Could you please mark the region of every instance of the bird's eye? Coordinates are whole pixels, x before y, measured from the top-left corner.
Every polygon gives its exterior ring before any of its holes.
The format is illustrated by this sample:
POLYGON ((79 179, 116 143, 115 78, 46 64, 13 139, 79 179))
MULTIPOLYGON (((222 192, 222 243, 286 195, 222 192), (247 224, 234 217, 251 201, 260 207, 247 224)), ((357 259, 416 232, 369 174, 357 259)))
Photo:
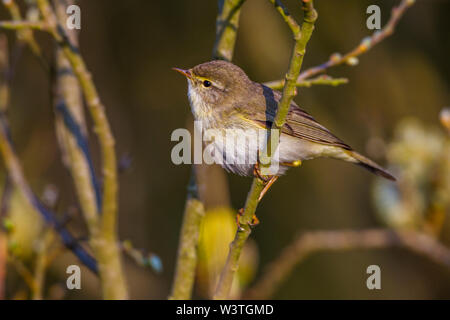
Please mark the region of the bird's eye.
POLYGON ((203 86, 206 87, 210 87, 212 83, 210 81, 206 80, 203 81, 203 86))

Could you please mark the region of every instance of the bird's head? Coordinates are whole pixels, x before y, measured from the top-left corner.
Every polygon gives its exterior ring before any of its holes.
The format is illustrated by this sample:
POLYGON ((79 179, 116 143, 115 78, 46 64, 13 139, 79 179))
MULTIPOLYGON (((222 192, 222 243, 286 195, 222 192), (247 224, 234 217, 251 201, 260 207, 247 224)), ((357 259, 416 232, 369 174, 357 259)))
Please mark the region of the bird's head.
POLYGON ((189 95, 193 109, 210 109, 231 107, 248 91, 252 83, 243 70, 232 63, 220 60, 216 60, 200 64, 190 69, 186 70, 177 68, 172 68, 187 77, 189 88, 189 95))

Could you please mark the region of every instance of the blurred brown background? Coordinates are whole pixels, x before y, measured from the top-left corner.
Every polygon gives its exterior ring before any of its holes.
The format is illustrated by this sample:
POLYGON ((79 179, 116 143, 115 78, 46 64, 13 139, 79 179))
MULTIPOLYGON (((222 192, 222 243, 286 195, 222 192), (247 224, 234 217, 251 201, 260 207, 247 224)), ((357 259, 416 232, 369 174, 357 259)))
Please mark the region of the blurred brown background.
MULTIPOLYGON (((210 59, 215 33, 216 1, 85 0, 79 2, 82 14, 80 47, 105 105, 116 138, 118 155, 130 157, 133 164, 120 176, 120 238, 132 240, 135 246, 159 255, 164 265, 163 273, 157 274, 126 259, 126 270, 132 298, 147 299, 166 299, 170 290, 190 167, 173 165, 169 155, 175 143, 170 141, 171 131, 186 126, 190 115, 186 93, 186 82, 171 67, 190 67, 210 59)), ((449 105, 450 62, 450 22, 446 16, 450 9, 450 1, 418 0, 401 20, 395 34, 362 56, 357 67, 343 66, 330 70, 329 75, 349 78, 349 84, 337 87, 316 87, 300 89, 296 102, 350 145, 381 163, 385 163, 383 148, 375 141, 391 139, 396 124, 405 117, 414 117, 426 125, 438 126, 438 114, 442 107, 449 105)), ((252 234, 259 248, 259 269, 278 255, 298 232, 310 230, 356 229, 382 226, 375 213, 371 192, 374 176, 354 166, 334 160, 321 159, 307 162, 278 181, 257 209, 261 223, 252 234)), ((362 250, 316 254, 300 264, 274 297, 281 299, 311 299, 450 298, 450 271, 400 248, 373 251, 362 250), (369 291, 366 287, 366 267, 372 264, 380 265, 382 274, 382 290, 369 291)), ((57 186, 61 194, 61 211, 73 204, 75 198, 70 176, 62 164, 55 136, 53 112, 49 92, 49 77, 27 48, 17 58, 12 87, 12 101, 9 113, 14 141, 33 189, 40 195, 48 183, 57 186)), ((234 60, 255 81, 263 82, 281 78, 286 71, 292 44, 290 31, 267 0, 247 0, 243 7, 234 60)), ((366 7, 372 3, 381 6, 382 25, 389 19, 391 7, 400 2, 391 0, 343 1, 322 0, 316 2, 319 18, 304 61, 304 68, 322 63, 334 52, 346 53, 372 32, 366 29, 366 7)), ((250 185, 251 179, 229 175, 231 203, 235 209, 242 207, 250 185)), ((99 298, 98 283, 87 269, 83 274, 83 290, 69 293, 68 298, 99 298)), ((49 283, 64 283, 66 261, 50 269, 49 283)), ((52 57, 49 37, 40 33, 37 39, 46 44, 46 57, 52 57)), ((297 17, 301 13, 297 0, 284 2, 297 17)), ((7 282, 9 293, 17 289, 17 278, 11 277, 7 282)), ((70 228, 83 234, 83 225, 74 219, 70 228)), ((447 224, 442 234, 444 243, 449 244, 447 224)), ((93 150, 96 145, 91 132, 90 144, 93 150)), ((2 9, 1 19, 9 18, 2 9)), ((13 33, 8 33, 10 40, 14 44, 13 33)), ((68 261, 76 260, 68 253, 68 261)), ((0 175, 4 177, 4 165, 0 175)))

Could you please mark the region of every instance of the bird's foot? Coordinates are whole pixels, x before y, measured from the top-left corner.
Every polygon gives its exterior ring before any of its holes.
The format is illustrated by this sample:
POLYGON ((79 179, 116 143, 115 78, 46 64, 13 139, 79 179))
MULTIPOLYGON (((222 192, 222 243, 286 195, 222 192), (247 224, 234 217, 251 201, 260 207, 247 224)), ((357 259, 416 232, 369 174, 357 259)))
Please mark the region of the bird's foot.
MULTIPOLYGON (((238 210, 238 213, 236 217, 236 221, 238 226, 238 228, 242 229, 240 222, 240 219, 241 217, 244 213, 244 208, 242 208, 238 210)), ((259 224, 260 222, 258 218, 257 218, 255 214, 254 213, 251 222, 249 224, 250 227, 253 227, 259 224)))
POLYGON ((259 196, 258 201, 259 202, 278 178, 279 176, 274 175, 270 175, 266 176, 261 174, 259 162, 257 162, 254 166, 253 175, 263 181, 264 184, 264 188, 261 192, 259 196))
POLYGON ((255 162, 257 163, 254 166, 253 173, 254 177, 256 177, 263 181, 264 183, 268 183, 271 178, 271 176, 267 176, 262 174, 260 169, 260 165, 259 162, 255 162))

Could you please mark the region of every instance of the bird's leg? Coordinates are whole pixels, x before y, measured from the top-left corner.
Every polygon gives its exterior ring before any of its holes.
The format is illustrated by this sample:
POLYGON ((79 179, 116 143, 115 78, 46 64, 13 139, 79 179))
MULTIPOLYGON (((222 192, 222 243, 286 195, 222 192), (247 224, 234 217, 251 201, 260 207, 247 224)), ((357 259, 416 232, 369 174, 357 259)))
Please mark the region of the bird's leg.
POLYGON ((266 183, 270 180, 270 176, 266 176, 261 174, 259 162, 256 162, 255 166, 254 164, 253 175, 261 180, 265 183, 266 183))
MULTIPOLYGON (((274 175, 268 176, 262 175, 260 171, 259 164, 259 162, 257 162, 254 167, 253 174, 254 172, 255 177, 257 177, 264 182, 264 188, 260 194, 258 201, 259 202, 270 188, 273 184, 278 178, 279 176, 274 175)), ((296 162, 287 164, 292 166, 298 166, 298 164, 295 164, 297 161, 296 162)), ((286 165, 286 164, 282 163, 280 164, 282 165, 286 165)))
MULTIPOLYGON (((279 177, 279 176, 274 175, 270 176, 266 176, 261 174, 259 166, 259 162, 257 162, 254 166, 253 175, 263 181, 264 185, 264 187, 259 196, 258 201, 259 202, 279 177)), ((240 218, 244 213, 244 208, 240 208, 238 212, 236 219, 238 227, 240 227, 240 218)), ((252 220, 249 224, 251 227, 258 225, 260 222, 254 213, 252 220)), ((300 164, 297 164, 297 160, 296 162, 287 164, 281 164, 284 165, 296 166, 300 165, 301 161, 300 160, 300 164)))
POLYGON ((259 203, 263 197, 267 192, 273 184, 279 177, 280 176, 272 175, 274 176, 270 176, 269 180, 266 182, 264 188, 260 194, 258 200, 259 203))

